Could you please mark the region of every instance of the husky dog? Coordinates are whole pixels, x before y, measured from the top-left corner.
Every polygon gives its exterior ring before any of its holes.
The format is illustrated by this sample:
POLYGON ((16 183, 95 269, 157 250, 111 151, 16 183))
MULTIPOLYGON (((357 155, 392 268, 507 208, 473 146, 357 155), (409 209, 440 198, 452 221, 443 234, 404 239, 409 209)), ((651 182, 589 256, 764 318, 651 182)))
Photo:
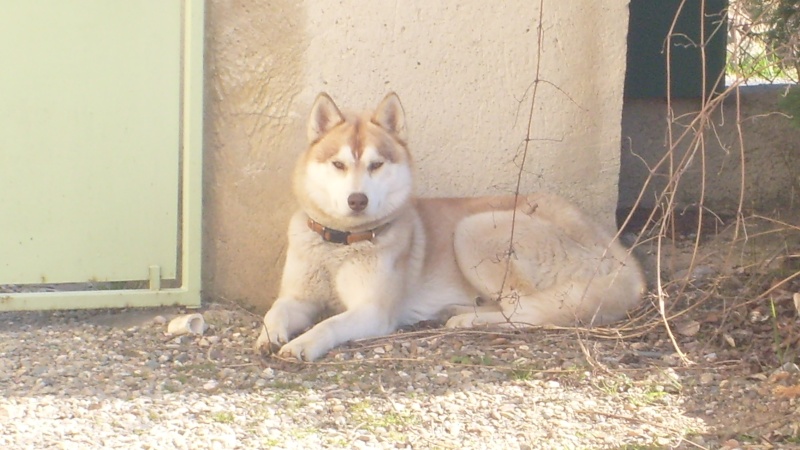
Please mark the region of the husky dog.
POLYGON ((549 194, 468 198, 414 198, 413 193, 413 166, 407 145, 404 110, 396 93, 387 94, 374 112, 361 115, 343 113, 324 92, 314 102, 307 128, 309 147, 298 159, 293 176, 293 188, 301 209, 289 221, 287 256, 278 297, 267 313, 256 346, 260 351, 278 347, 280 355, 313 361, 346 341, 390 334, 401 326, 431 319, 447 319, 447 327, 602 324, 625 318, 627 310, 639 304, 645 284, 639 265, 613 235, 563 199, 549 194), (334 314, 315 324, 322 311, 334 314))

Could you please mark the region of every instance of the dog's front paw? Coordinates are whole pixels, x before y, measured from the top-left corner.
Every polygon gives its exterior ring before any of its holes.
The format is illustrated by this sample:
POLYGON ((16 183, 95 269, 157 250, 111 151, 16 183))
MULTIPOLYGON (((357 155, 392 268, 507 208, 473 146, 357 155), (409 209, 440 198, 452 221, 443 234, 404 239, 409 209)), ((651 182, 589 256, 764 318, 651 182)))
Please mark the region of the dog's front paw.
POLYGON ((288 340, 288 333, 285 327, 276 324, 268 325, 266 319, 262 327, 261 332, 256 342, 255 347, 256 352, 263 354, 272 354, 279 350, 288 340))
POLYGON ((329 348, 312 337, 307 334, 299 336, 283 346, 279 351, 279 355, 283 357, 292 358, 303 361, 312 361, 316 360, 325 354, 329 348))
POLYGON ((482 325, 485 325, 485 321, 478 315, 474 313, 464 313, 452 317, 447 321, 445 326, 448 328, 470 328, 482 325))

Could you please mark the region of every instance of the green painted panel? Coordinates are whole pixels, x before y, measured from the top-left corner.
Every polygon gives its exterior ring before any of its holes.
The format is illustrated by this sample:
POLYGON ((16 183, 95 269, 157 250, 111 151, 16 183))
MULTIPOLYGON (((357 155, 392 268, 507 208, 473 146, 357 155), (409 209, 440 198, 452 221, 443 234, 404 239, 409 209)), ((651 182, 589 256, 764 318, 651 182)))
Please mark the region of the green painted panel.
POLYGON ((0 205, 0 284, 45 283, 147 279, 149 266, 160 265, 163 279, 176 278, 181 127, 181 62, 182 2, 169 0, 0 0, 0 205))
MULTIPOLYGON (((704 89, 702 73, 705 64, 706 76, 705 91, 708 95, 713 92, 718 78, 725 70, 727 37, 726 12, 728 0, 631 0, 630 9, 625 96, 632 98, 644 98, 653 97, 662 98, 667 97, 666 40, 676 14, 680 10, 673 32, 671 51, 671 96, 676 97, 701 97, 704 89), (701 56, 701 23, 704 23, 705 49, 705 62, 701 56), (706 12, 701 13, 702 4, 706 12)), ((717 89, 721 90, 724 86, 724 79, 717 89)))
MULTIPOLYGON (((202 200, 203 78, 204 0, 187 0, 183 2, 182 67, 181 81, 182 85, 180 130, 182 163, 180 183, 181 207, 180 233, 181 241, 180 287, 161 289, 162 268, 154 265, 147 268, 150 280, 149 289, 125 290, 35 292, 25 293, 0 294, 0 311, 133 307, 169 305, 201 306, 202 200)), ((0 214, 0 225, 5 216, 0 214)), ((53 225, 57 228, 59 224, 53 220, 53 225)), ((7 231, 11 228, 6 226, 2 231, 7 231)))

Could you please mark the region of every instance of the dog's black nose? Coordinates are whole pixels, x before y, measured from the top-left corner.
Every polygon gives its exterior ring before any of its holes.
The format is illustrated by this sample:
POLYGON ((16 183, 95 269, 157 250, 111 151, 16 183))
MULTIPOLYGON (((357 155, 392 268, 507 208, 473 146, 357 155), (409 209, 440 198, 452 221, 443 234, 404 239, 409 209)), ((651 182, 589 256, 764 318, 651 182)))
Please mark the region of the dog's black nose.
POLYGON ((349 195, 348 200, 348 204, 351 210, 356 212, 360 212, 364 210, 367 206, 368 202, 368 197, 363 193, 354 193, 349 195))

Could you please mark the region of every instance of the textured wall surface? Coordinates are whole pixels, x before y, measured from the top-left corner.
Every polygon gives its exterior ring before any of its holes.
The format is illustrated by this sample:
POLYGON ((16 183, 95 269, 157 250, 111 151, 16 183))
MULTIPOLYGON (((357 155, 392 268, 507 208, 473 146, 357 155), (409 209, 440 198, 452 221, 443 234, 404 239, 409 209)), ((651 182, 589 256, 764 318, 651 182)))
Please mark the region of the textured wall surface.
MULTIPOLYGON (((417 165, 417 193, 428 196, 513 193, 527 125, 530 96, 537 60, 538 3, 519 0, 497 3, 472 0, 435 2, 415 0, 405 2, 338 0, 292 1, 210 0, 207 15, 207 71, 205 255, 205 297, 242 301, 266 310, 277 290, 285 249, 285 229, 294 204, 289 189, 289 174, 298 153, 304 149, 305 118, 317 92, 328 91, 343 109, 372 108, 390 89, 398 92, 406 110, 412 151, 417 165)), ((626 44, 627 0, 602 2, 544 2, 541 76, 533 122, 533 134, 522 182, 522 191, 549 190, 570 198, 609 225, 617 203, 621 113, 626 44)))
MULTIPOLYGON (((764 212, 797 208, 800 201, 800 129, 793 127, 787 118, 779 114, 778 101, 786 86, 752 86, 741 88, 739 113, 733 96, 728 98, 721 109, 713 114, 713 128, 708 128, 704 134, 705 152, 697 151, 682 176, 676 198, 680 205, 695 204, 699 201, 705 177, 704 205, 718 212, 731 212, 736 210, 744 185, 744 209, 764 212), (742 180, 742 151, 744 156, 744 180, 742 180), (739 133, 739 121, 741 125, 741 140, 739 133)), ((667 152, 667 134, 666 103, 662 100, 626 100, 623 115, 622 176, 620 180, 620 207, 632 206, 652 168, 667 152)), ((672 132, 676 139, 700 108, 699 100, 673 100, 674 115, 679 118, 672 132)), ((654 206, 656 197, 665 186, 668 165, 664 165, 653 178, 642 199, 643 206, 654 206)), ((684 158, 691 146, 691 139, 685 139, 676 145, 674 154, 676 162, 684 158)))

